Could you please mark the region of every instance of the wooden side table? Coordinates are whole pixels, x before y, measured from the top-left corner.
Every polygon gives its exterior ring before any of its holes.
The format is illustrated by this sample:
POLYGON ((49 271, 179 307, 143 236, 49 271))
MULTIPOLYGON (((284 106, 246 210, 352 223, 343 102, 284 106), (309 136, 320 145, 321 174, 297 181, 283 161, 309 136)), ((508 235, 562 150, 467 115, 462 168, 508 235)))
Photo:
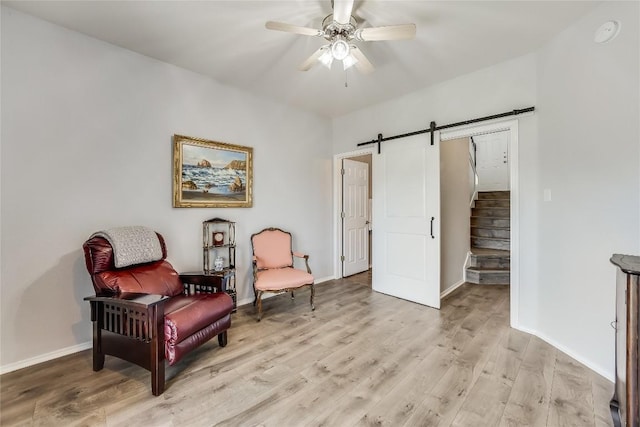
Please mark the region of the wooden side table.
POLYGON ((235 286, 235 283, 232 283, 235 276, 234 272, 226 271, 206 273, 199 271, 197 272, 188 272, 180 273, 179 277, 184 284, 191 287, 190 290, 195 293, 210 293, 224 291, 233 299, 233 312, 236 312, 237 306, 237 298, 235 286))

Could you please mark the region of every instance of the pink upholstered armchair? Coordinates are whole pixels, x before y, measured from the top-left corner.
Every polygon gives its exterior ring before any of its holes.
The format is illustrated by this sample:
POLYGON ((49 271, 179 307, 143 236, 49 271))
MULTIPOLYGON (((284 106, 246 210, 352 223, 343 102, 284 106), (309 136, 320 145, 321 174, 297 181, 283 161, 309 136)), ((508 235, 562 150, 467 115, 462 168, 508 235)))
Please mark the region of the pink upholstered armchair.
POLYGON ((273 293, 291 292, 291 297, 294 298, 294 291, 306 286, 310 286, 310 301, 311 309, 315 311, 314 300, 315 291, 314 286, 314 278, 311 273, 308 262, 310 256, 292 251, 292 241, 291 234, 277 228, 267 228, 251 236, 253 255, 254 291, 255 295, 254 306, 257 302, 258 314, 258 322, 262 316, 262 294, 266 292, 273 293), (306 271, 294 268, 294 256, 305 260, 306 271))

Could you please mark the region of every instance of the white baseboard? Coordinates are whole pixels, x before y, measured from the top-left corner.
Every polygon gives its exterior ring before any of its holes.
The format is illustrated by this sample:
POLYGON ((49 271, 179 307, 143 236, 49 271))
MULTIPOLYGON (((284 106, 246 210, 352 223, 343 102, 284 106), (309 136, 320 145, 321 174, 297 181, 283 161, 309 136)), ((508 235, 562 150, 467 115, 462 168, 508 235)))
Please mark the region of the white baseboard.
POLYGON ((537 337, 574 359, 576 360, 595 372, 612 382, 616 381, 614 372, 606 369, 601 366, 597 365, 572 351, 544 334, 537 331, 521 327, 514 328, 527 333, 528 333, 537 337))
POLYGON ((467 282, 464 279, 460 281, 451 286, 445 290, 446 291, 441 292, 440 297, 441 299, 448 295, 454 291, 459 287, 465 283, 467 282))
POLYGON ((1 366, 0 367, 0 375, 28 367, 55 359, 92 348, 92 341, 82 343, 40 355, 20 361, 1 366))
MULTIPOLYGON (((245 298, 237 301, 237 307, 243 306, 248 304, 252 304, 254 300, 253 296, 249 298, 245 298)), ((267 298, 266 296, 265 298, 267 298)))
POLYGON ((470 258, 472 254, 473 253, 469 250, 466 255, 462 270, 462 275, 463 279, 466 283, 467 277, 467 269, 469 266, 470 262, 470 258))
POLYGON ((336 278, 333 276, 327 276, 325 277, 316 279, 315 282, 315 284, 320 284, 329 281, 333 280, 336 278))

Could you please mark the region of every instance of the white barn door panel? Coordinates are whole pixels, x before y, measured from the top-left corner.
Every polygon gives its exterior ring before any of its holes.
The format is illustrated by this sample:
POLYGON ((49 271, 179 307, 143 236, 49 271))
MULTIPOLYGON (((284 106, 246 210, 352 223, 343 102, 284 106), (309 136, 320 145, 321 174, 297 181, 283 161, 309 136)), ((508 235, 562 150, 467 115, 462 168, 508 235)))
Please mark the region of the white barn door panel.
POLYGON ((372 287, 376 291, 440 309, 440 250, 439 221, 440 185, 439 144, 430 146, 430 135, 424 134, 383 143, 381 153, 373 156, 373 264, 372 287))

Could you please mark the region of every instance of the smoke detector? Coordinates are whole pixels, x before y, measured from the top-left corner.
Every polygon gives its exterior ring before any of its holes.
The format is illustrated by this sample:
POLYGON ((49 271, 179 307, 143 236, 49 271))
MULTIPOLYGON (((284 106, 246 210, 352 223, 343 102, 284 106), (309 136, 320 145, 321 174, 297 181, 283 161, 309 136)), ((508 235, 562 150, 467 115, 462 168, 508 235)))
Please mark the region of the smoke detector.
POLYGON ((596 30, 594 38, 594 42, 599 43, 606 43, 612 40, 619 34, 621 26, 619 21, 612 20, 604 23, 596 30))

